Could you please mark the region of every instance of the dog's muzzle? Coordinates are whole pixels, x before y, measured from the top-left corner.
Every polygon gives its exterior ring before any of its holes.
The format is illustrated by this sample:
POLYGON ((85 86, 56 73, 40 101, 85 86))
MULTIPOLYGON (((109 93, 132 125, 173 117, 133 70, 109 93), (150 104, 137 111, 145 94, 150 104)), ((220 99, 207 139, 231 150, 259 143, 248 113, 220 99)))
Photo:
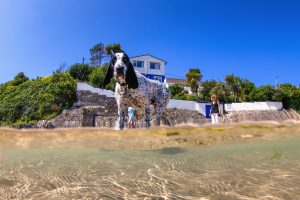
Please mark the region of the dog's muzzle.
POLYGON ((124 74, 124 68, 122 67, 118 68, 116 70, 116 80, 121 86, 125 86, 126 84, 124 74))

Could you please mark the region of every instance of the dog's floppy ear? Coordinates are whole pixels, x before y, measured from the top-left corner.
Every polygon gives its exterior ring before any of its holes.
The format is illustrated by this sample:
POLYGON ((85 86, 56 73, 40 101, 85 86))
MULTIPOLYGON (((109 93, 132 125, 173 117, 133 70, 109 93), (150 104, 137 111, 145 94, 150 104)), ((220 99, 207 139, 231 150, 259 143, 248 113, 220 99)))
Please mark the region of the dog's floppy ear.
POLYGON ((129 89, 134 89, 138 88, 139 85, 138 80, 136 74, 134 70, 134 68, 130 61, 129 61, 125 74, 125 80, 127 84, 129 89))
POLYGON ((111 79, 113 76, 114 69, 113 62, 112 60, 111 60, 106 72, 104 80, 102 85, 102 89, 105 88, 106 85, 110 83, 111 79))

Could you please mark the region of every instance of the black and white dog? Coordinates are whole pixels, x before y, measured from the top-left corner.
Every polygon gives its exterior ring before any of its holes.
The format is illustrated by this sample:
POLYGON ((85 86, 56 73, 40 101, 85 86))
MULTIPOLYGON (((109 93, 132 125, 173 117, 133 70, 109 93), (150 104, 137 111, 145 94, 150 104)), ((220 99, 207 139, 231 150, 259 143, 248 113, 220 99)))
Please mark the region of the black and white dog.
POLYGON ((134 70, 134 68, 130 61, 128 56, 124 53, 116 53, 111 60, 105 76, 103 87, 107 85, 114 76, 116 82, 115 93, 115 97, 117 102, 118 110, 118 128, 123 130, 125 121, 125 114, 129 106, 137 110, 140 115, 145 116, 146 128, 150 127, 150 105, 153 104, 155 111, 155 125, 159 126, 162 118, 163 113, 169 101, 170 97, 170 93, 163 83, 146 78, 145 76, 134 70))

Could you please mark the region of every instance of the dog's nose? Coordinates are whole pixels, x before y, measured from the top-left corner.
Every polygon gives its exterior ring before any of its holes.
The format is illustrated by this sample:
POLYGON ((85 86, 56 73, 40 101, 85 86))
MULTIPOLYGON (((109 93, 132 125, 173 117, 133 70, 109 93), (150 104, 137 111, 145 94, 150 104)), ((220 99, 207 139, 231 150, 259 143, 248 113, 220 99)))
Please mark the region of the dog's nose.
POLYGON ((120 67, 116 69, 118 75, 119 74, 123 74, 124 72, 124 68, 122 67, 120 67))

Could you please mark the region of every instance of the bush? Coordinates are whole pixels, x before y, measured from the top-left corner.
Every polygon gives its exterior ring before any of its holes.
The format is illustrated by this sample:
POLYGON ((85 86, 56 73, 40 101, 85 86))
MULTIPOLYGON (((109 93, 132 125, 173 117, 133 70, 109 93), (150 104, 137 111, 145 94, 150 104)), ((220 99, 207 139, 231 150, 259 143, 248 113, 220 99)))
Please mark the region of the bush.
POLYGON ((3 124, 24 123, 45 119, 50 119, 59 114, 62 110, 62 109, 70 107, 76 100, 76 81, 71 77, 69 73, 60 73, 52 76, 26 81, 18 85, 14 85, 14 80, 6 83, 0 86, 0 124, 5 125, 3 124))
POLYGON ((258 87, 253 89, 249 95, 249 100, 252 101, 272 101, 273 99, 274 93, 275 95, 275 90, 273 86, 269 85, 265 85, 265 86, 258 87))
POLYGON ((169 89, 171 93, 171 97, 173 98, 177 95, 181 93, 183 93, 181 92, 185 89, 183 87, 177 84, 175 84, 171 86, 170 85, 169 89))
POLYGON ((300 88, 298 88, 288 83, 286 83, 279 86, 274 96, 274 99, 280 101, 282 101, 284 109, 285 108, 292 108, 298 110, 300 110, 300 88))
POLYGON ((174 99, 181 100, 196 101, 200 101, 200 98, 199 97, 195 95, 185 94, 179 93, 181 94, 177 94, 174 98, 174 99))
MULTIPOLYGON (((92 86, 101 88, 103 84, 106 71, 109 65, 108 63, 107 63, 100 67, 97 67, 93 68, 91 73, 90 74, 89 78, 89 82, 92 86)), ((114 91, 115 89, 115 85, 116 83, 114 79, 110 80, 112 81, 104 88, 106 89, 114 91)))
POLYGON ((26 75, 22 72, 18 73, 15 77, 13 81, 11 81, 11 85, 12 85, 16 86, 21 84, 29 80, 29 78, 25 76, 26 75))
POLYGON ((77 80, 82 81, 87 81, 89 80, 89 76, 93 68, 94 67, 91 67, 87 64, 78 64, 78 63, 73 65, 69 68, 69 72, 72 77, 77 80))
POLYGON ((105 71, 104 67, 95 67, 90 74, 89 78, 89 82, 92 86, 97 87, 102 87, 105 75, 105 71))

